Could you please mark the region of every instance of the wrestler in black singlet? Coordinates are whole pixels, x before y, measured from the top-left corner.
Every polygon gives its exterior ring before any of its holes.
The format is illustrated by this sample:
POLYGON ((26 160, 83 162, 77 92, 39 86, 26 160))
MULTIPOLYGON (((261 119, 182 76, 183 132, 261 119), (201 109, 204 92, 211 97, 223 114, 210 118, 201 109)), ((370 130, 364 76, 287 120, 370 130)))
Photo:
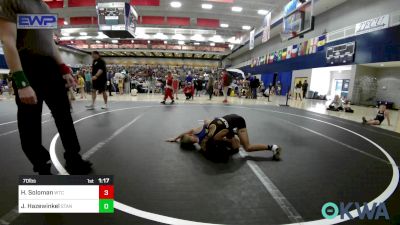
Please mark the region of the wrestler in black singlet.
POLYGON ((225 162, 229 159, 229 157, 239 152, 239 149, 233 149, 230 143, 223 141, 216 141, 212 138, 216 135, 221 131, 225 129, 229 129, 228 138, 233 138, 236 133, 236 131, 241 129, 246 128, 245 120, 241 117, 235 114, 231 114, 223 117, 214 119, 209 125, 209 131, 207 139, 202 144, 201 143, 204 155, 212 161, 225 162), (211 125, 215 125, 217 129, 210 129, 211 125))
POLYGON ((240 116, 235 114, 231 114, 223 117, 214 119, 209 125, 210 129, 211 125, 216 125, 216 130, 209 129, 209 133, 208 137, 213 137, 221 131, 225 129, 229 130, 229 136, 233 137, 235 132, 235 130, 239 130, 245 128, 246 128, 246 123, 243 117, 240 116))
POLYGON ((373 120, 376 120, 380 122, 380 124, 384 121, 385 117, 385 116, 384 112, 382 112, 379 110, 377 115, 375 119, 373 120))

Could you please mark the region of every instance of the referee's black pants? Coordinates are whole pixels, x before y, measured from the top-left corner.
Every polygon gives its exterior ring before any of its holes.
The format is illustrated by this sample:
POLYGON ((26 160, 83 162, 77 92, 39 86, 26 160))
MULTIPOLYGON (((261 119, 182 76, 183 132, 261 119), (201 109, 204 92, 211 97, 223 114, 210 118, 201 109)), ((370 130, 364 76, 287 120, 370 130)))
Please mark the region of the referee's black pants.
POLYGON ((74 126, 70 111, 70 104, 65 86, 65 81, 59 71, 59 66, 53 58, 30 54, 20 54, 23 69, 31 85, 37 96, 38 102, 36 105, 30 105, 24 104, 20 101, 16 87, 14 86, 16 94, 16 101, 18 108, 17 118, 20 137, 22 148, 24 152, 34 167, 35 172, 45 169, 50 157, 48 150, 42 144, 42 112, 43 102, 45 102, 51 111, 63 145, 65 150, 64 156, 66 160, 72 161, 82 159, 79 154, 80 146, 74 126))

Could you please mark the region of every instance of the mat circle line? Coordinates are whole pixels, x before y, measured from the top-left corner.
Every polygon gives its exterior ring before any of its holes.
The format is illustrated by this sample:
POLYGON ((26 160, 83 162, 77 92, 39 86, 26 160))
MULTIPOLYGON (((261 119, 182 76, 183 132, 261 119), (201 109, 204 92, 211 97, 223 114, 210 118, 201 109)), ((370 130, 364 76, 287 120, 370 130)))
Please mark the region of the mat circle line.
MULTIPOLYGON (((384 202, 393 194, 397 187, 399 182, 399 169, 393 158, 379 145, 368 138, 356 132, 338 125, 310 117, 284 112, 273 110, 264 109, 239 106, 222 106, 229 108, 237 108, 269 112, 281 114, 303 118, 327 124, 338 128, 360 137, 373 145, 383 153, 390 163, 393 173, 391 181, 386 189, 376 198, 368 203, 367 205, 370 209, 374 203, 380 203, 384 202)), ((165 216, 137 209, 119 202, 115 201, 114 208, 134 216, 153 221, 165 224, 180 225, 219 225, 212 223, 206 223, 187 220, 165 216)), ((69 175, 58 159, 55 147, 60 134, 58 132, 52 139, 50 146, 50 153, 53 164, 61 175, 69 175)), ((342 220, 339 215, 333 219, 325 219, 296 223, 289 223, 292 225, 321 225, 336 224, 351 220, 347 217, 342 220)), ((130 107, 106 111, 88 116, 75 121, 74 124, 78 123, 84 120, 92 118, 97 116, 114 112, 136 109, 168 107, 170 106, 160 106, 152 105, 150 106, 142 106, 130 107)), ((202 106, 221 107, 220 105, 183 105, 186 107, 198 107, 202 106)), ((353 218, 357 218, 359 215, 356 209, 349 212, 353 218)), ((362 212, 364 207, 360 207, 360 211, 362 212)), ((179 108, 184 106, 177 105, 179 108)))

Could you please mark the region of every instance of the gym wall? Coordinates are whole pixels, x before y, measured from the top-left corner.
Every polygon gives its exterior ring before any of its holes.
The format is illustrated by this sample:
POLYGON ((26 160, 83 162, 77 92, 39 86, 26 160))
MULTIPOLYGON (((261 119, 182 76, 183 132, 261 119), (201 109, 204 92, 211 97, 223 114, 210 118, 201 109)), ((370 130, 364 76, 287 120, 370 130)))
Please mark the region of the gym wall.
POLYGON ((91 64, 92 62, 91 56, 88 54, 80 53, 76 53, 68 51, 61 49, 59 49, 59 50, 61 57, 67 65, 71 65, 86 64, 91 64))
POLYGON ((378 84, 377 79, 377 71, 375 68, 358 65, 356 68, 356 73, 354 87, 353 92, 352 103, 359 105, 365 105, 370 106, 375 105, 377 93, 378 84))
MULTIPOLYGON (((317 16, 315 20, 315 26, 314 31, 305 34, 304 40, 321 35, 326 31, 329 32, 337 30, 359 22, 383 15, 392 13, 394 10, 399 9, 399 0, 386 0, 382 1, 370 0, 350 0, 324 13, 317 16)), ((234 53, 229 57, 232 61, 231 64, 236 65, 249 60, 253 57, 257 57, 273 50, 277 50, 282 49, 290 45, 296 44, 300 42, 299 38, 298 38, 282 43, 279 34, 269 41, 256 47, 253 51, 248 51, 248 45, 243 46, 241 52, 239 49, 240 54, 234 53)), ((276 28, 279 33, 281 29, 281 25, 276 28)), ((261 42, 259 39, 257 43, 261 42)), ((257 38, 261 39, 261 37, 257 38)))
POLYGON ((376 69, 377 87, 377 91, 376 96, 377 100, 380 100, 394 102, 394 106, 399 109, 400 105, 400 69, 399 67, 396 67, 392 68, 380 68, 376 69))

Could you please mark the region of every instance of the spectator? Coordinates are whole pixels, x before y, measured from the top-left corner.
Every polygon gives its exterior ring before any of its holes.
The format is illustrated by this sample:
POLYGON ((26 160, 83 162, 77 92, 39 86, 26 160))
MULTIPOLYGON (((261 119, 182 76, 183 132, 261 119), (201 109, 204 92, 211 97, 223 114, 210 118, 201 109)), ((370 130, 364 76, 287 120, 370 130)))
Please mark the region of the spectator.
POLYGON ((148 93, 150 93, 150 92, 154 94, 155 90, 156 82, 156 80, 153 75, 150 75, 148 81, 148 93))
POLYGON ((231 86, 232 80, 232 76, 228 74, 228 73, 225 69, 222 73, 222 80, 221 80, 223 95, 224 95, 224 99, 223 103, 228 103, 228 99, 227 101, 228 95, 228 91, 230 84, 231 86))
POLYGON ((112 93, 112 91, 115 89, 114 86, 112 79, 113 81, 113 72, 111 71, 109 71, 107 75, 107 88, 109 92, 109 96, 113 96, 112 93))
POLYGON ((81 99, 85 98, 86 100, 85 89, 85 81, 82 74, 80 72, 78 75, 78 85, 77 89, 78 88, 81 95, 81 99))
POLYGON ((277 90, 277 95, 280 96, 282 91, 282 87, 280 81, 278 81, 277 84, 277 88, 276 92, 277 90))
POLYGON ((189 100, 191 97, 193 100, 194 91, 194 87, 191 83, 187 83, 184 89, 184 93, 186 97, 186 100, 189 100))
POLYGON ((193 81, 193 76, 192 78, 191 74, 188 74, 185 81, 187 82, 185 83, 192 83, 193 81))
POLYGON ((212 100, 213 91, 214 87, 214 76, 212 75, 210 75, 207 82, 207 87, 206 85, 207 92, 209 96, 209 100, 212 100))
POLYGON ((117 81, 118 87, 118 91, 120 95, 123 95, 124 81, 124 76, 125 78, 124 74, 120 73, 116 73, 115 76, 115 77, 117 81))
POLYGON ((202 82, 201 78, 199 78, 195 81, 196 97, 199 96, 200 98, 201 94, 201 93, 203 89, 203 80, 202 82))
POLYGON ((328 109, 329 110, 335 111, 339 111, 344 110, 343 103, 339 96, 340 95, 335 95, 335 96, 331 103, 329 104, 328 109))
POLYGON ((301 81, 300 81, 296 84, 295 89, 295 100, 297 100, 298 95, 300 99, 301 102, 302 100, 302 86, 303 86, 301 81))
POLYGON ((257 90, 260 86, 260 82, 258 78, 254 77, 255 78, 251 80, 250 85, 252 94, 252 98, 255 99, 257 99, 257 90))
POLYGON ((88 93, 92 92, 91 91, 92 81, 91 76, 91 72, 88 70, 83 70, 83 71, 85 78, 85 89, 87 90, 84 90, 88 93))
POLYGON ((306 96, 309 84, 308 83, 306 79, 302 85, 303 97, 304 98, 306 98, 306 96))
POLYGON ((263 96, 267 98, 268 100, 269 103, 270 101, 270 94, 271 92, 268 86, 267 89, 264 91, 263 96))
POLYGON ((176 100, 179 100, 178 96, 179 88, 179 83, 180 83, 178 79, 177 75, 175 75, 173 81, 172 85, 173 89, 173 92, 175 96, 176 100))

